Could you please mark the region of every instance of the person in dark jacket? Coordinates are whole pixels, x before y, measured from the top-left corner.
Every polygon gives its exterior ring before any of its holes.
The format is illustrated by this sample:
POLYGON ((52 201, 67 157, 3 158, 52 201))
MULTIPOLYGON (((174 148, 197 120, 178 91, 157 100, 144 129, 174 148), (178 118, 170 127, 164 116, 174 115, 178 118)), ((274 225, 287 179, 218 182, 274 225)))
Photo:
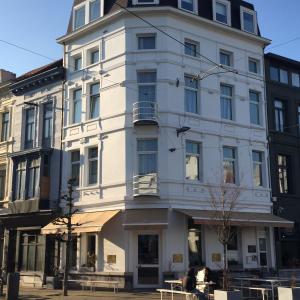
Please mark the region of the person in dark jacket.
POLYGON ((194 268, 190 268, 185 276, 182 281, 184 291, 189 292, 195 294, 200 300, 204 300, 206 299, 205 294, 196 289, 197 280, 196 282, 195 270, 194 268))

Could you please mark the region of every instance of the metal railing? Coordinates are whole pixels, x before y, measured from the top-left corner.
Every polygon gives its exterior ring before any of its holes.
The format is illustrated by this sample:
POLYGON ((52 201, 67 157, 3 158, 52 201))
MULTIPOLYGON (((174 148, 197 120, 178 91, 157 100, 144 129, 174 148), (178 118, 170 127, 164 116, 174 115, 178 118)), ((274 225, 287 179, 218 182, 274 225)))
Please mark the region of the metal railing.
POLYGON ((133 104, 133 122, 136 123, 140 122, 141 123, 149 123, 156 124, 158 123, 157 114, 157 103, 152 101, 141 101, 133 104))
POLYGON ((134 196, 147 195, 149 195, 158 196, 159 192, 158 187, 158 178, 157 173, 150 173, 152 174, 138 175, 134 176, 133 179, 133 192, 134 196))

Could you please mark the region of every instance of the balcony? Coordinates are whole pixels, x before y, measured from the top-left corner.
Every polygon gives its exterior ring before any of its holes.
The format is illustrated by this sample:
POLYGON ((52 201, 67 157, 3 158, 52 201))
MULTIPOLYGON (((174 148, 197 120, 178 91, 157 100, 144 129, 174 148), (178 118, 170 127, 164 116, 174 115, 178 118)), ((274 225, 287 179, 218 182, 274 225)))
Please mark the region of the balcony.
POLYGON ((158 125, 157 112, 157 103, 152 101, 140 101, 133 104, 133 121, 134 125, 158 125))
POLYGON ((152 174, 138 175, 133 177, 133 195, 136 196, 157 196, 159 195, 158 184, 158 178, 157 173, 150 173, 152 174))

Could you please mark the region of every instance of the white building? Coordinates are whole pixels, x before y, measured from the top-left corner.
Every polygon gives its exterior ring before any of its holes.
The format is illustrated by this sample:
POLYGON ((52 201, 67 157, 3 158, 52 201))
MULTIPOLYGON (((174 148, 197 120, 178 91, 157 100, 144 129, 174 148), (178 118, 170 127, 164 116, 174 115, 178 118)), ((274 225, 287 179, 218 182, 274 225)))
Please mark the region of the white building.
POLYGON ((267 162, 268 158, 266 132, 263 62, 263 49, 270 41, 259 36, 256 13, 251 4, 242 1, 206 0, 198 3, 194 0, 143 1, 121 2, 129 12, 110 1, 96 0, 75 0, 68 33, 57 41, 64 46, 64 65, 67 70, 65 90, 64 161, 62 190, 66 190, 67 177, 77 177, 76 205, 84 214, 79 215, 83 225, 76 230, 77 237, 74 241, 72 258, 73 274, 84 274, 94 269, 92 254, 96 254, 94 275, 123 279, 126 287, 158 287, 170 273, 182 273, 192 264, 202 264, 214 269, 220 268, 222 250, 212 226, 208 211, 211 207, 209 189, 218 187, 223 178, 242 189, 234 217, 236 235, 229 250, 230 263, 237 269, 251 269, 275 266, 272 226, 278 225, 279 220, 272 216, 267 162), (238 72, 225 72, 215 64, 221 64, 238 72), (212 74, 200 80, 209 69, 212 74), (156 26, 151 26, 136 15, 156 26))

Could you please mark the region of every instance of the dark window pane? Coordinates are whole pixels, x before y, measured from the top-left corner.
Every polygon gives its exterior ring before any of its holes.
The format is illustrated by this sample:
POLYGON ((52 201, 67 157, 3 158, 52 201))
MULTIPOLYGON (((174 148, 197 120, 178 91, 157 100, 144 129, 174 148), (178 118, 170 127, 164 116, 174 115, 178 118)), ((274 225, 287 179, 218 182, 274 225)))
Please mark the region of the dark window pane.
POLYGON ((143 50, 151 49, 155 49, 156 47, 156 40, 155 35, 151 36, 139 36, 138 39, 138 49, 143 50))
POLYGON ((95 0, 90 2, 90 21, 93 21, 100 17, 100 0, 95 0))

